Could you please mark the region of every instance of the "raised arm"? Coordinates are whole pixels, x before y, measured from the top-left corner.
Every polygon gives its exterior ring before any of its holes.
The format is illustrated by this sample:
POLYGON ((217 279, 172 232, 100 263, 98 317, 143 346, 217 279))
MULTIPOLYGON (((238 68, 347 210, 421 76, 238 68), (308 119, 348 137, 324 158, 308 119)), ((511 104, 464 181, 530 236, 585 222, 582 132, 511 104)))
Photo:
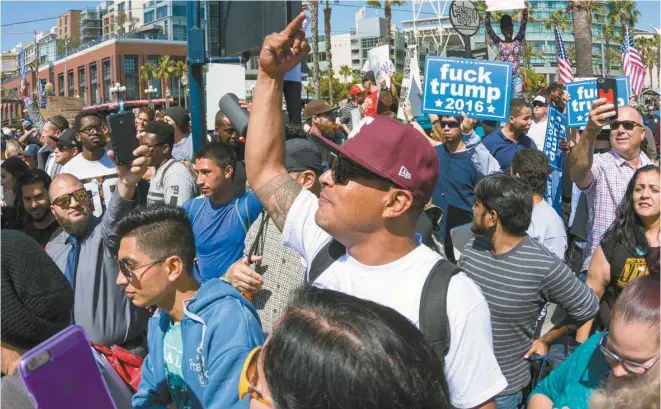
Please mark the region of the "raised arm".
POLYGON ((29 117, 40 134, 43 132, 43 128, 45 121, 40 112, 39 109, 28 95, 27 85, 23 81, 21 84, 21 96, 23 99, 29 117))
POLYGON ((284 166, 285 141, 281 111, 281 99, 284 75, 304 59, 310 49, 305 39, 301 26, 305 18, 305 13, 300 13, 282 32, 269 35, 265 38, 259 57, 259 68, 249 122, 245 156, 247 178, 251 187, 270 215, 277 227, 282 231, 289 209, 302 188, 289 176, 284 166))
POLYGON ((516 40, 522 41, 524 38, 528 20, 528 14, 527 1, 526 3, 526 7, 522 12, 522 16, 519 30, 515 39, 516 40))
POLYGON ((487 34, 492 42, 497 45, 503 42, 501 38, 497 36, 493 30, 491 23, 491 14, 488 10, 485 14, 485 27, 487 34))
POLYGON ((592 167, 595 141, 605 124, 604 122, 612 115, 615 108, 613 104, 607 104, 607 99, 599 99, 591 106, 588 123, 580 139, 571 152, 570 158, 571 164, 571 179, 579 188, 584 189, 588 188, 593 181, 592 167))

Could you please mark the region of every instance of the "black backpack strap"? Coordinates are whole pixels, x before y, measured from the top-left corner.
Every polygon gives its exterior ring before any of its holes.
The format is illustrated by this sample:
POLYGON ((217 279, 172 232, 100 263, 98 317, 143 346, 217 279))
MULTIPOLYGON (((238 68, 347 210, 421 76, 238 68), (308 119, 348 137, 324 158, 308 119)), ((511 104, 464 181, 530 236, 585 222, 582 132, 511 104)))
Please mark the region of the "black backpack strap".
POLYGON ((319 251, 313 260, 308 275, 307 283, 312 283, 338 259, 343 255, 346 254, 346 250, 345 246, 335 239, 332 239, 324 245, 319 251))
POLYGON ((430 343, 436 353, 442 358, 446 356, 449 350, 451 337, 449 320, 447 314, 447 294, 451 278, 462 270, 451 262, 446 260, 440 260, 434 266, 426 279, 421 296, 419 315, 420 330, 430 343))

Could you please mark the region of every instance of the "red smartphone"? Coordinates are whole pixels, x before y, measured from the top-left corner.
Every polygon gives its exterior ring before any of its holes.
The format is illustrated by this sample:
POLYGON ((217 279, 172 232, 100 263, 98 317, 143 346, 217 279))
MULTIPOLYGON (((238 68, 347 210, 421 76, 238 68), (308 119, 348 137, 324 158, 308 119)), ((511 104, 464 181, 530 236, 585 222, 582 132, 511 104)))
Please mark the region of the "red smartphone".
POLYGON ((20 358, 19 371, 23 382, 34 405, 40 409, 57 409, 61 408, 76 409, 117 409, 97 365, 89 342, 81 326, 72 325, 29 351, 20 358))
POLYGON ((599 99, 606 99, 608 103, 615 105, 614 115, 609 118, 606 123, 611 123, 616 120, 618 116, 617 113, 618 104, 617 97, 617 86, 615 78, 602 77, 598 77, 597 80, 597 93, 599 99))

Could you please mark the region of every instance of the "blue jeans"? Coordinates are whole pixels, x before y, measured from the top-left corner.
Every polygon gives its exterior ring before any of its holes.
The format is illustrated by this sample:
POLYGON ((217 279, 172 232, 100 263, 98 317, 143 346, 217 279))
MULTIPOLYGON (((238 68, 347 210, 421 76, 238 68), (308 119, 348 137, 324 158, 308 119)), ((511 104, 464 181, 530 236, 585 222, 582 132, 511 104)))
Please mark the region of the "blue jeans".
POLYGON ((512 89, 512 98, 520 98, 522 93, 523 86, 523 82, 522 77, 520 75, 512 77, 511 91, 512 89))
POLYGON ((523 399, 523 392, 520 392, 510 395, 497 396, 495 399, 496 409, 519 409, 522 403, 523 399))

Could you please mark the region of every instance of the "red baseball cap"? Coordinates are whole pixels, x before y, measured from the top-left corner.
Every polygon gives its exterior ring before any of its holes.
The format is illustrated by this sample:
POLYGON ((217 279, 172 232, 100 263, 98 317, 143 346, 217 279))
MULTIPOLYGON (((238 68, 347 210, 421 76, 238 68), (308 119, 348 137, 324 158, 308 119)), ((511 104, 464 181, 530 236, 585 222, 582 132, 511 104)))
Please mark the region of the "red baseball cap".
POLYGON ((417 130, 396 120, 381 116, 365 117, 353 131, 354 136, 349 139, 344 145, 340 146, 318 134, 314 135, 332 151, 339 153, 357 165, 381 177, 410 192, 415 199, 424 204, 428 203, 432 196, 438 178, 440 166, 436 152, 424 136, 417 130))
POLYGON ((355 96, 365 91, 363 86, 359 84, 355 84, 351 86, 350 90, 350 94, 351 96, 355 96))

